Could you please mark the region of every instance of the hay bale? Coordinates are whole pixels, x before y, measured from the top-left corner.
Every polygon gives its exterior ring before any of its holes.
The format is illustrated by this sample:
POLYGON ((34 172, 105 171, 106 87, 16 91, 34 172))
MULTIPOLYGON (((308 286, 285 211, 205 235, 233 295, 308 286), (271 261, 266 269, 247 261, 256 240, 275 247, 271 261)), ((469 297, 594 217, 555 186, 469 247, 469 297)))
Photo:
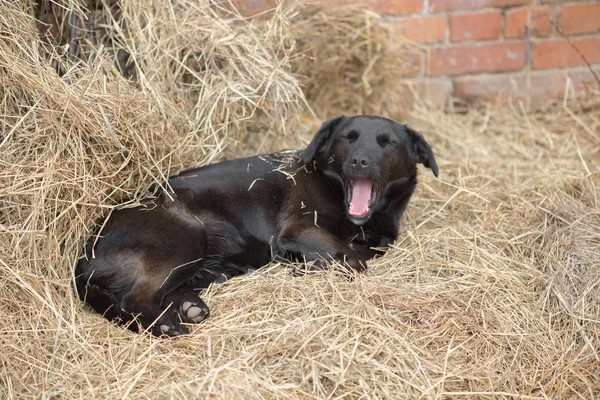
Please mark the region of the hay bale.
MULTIPOLYGON (((172 340, 159 340, 130 333, 105 321, 76 299, 70 281, 73 266, 95 219, 119 204, 136 202, 173 171, 223 157, 223 147, 234 140, 244 141, 244 151, 267 149, 276 136, 289 143, 307 138, 281 134, 284 121, 294 120, 302 95, 290 71, 314 78, 315 86, 306 89, 315 111, 364 111, 369 93, 355 86, 369 64, 328 45, 319 54, 320 63, 303 66, 294 51, 317 51, 317 36, 358 46, 365 30, 333 14, 278 12, 263 21, 224 20, 211 4, 180 2, 171 8, 163 2, 123 3, 119 13, 66 7, 82 21, 108 20, 102 51, 86 45, 83 32, 73 52, 39 39, 32 13, 5 2, 0 5, 0 289, 0 388, 3 398, 331 398, 595 398, 600 396, 600 255, 600 98, 531 115, 519 109, 498 109, 491 106, 446 114, 418 103, 409 118, 434 147, 442 179, 424 175, 403 222, 399 240, 387 255, 370 263, 370 272, 351 282, 331 271, 293 279, 286 267, 278 264, 211 288, 204 295, 213 317, 194 328, 191 336, 172 340), (296 28, 324 24, 326 14, 331 22, 313 36, 301 35, 310 45, 291 48, 296 28), (340 84, 328 86, 327 67, 340 84), (325 62, 328 52, 346 66, 325 62), (97 18, 82 18, 88 12, 98 13, 97 18)), ((371 68, 393 69, 380 59, 371 68)), ((386 81, 374 85, 384 98, 386 81)), ((382 107, 382 112, 397 113, 396 107, 382 107)))
MULTIPOLYGON (((63 3, 54 15, 60 28, 72 29, 41 40, 34 17, 36 7, 7 2, 0 3, 0 110, 0 243, 1 311, 10 340, 2 344, 13 348, 1 355, 3 368, 27 354, 48 361, 47 334, 56 335, 61 351, 67 355, 70 338, 82 339, 74 327, 81 322, 80 303, 74 300, 71 279, 82 244, 93 230, 95 221, 117 205, 132 204, 164 186, 168 174, 215 160, 232 141, 244 135, 247 124, 268 129, 293 125, 295 110, 303 95, 276 43, 269 38, 270 32, 236 18, 223 19, 213 3, 183 2, 169 5, 158 1, 141 4, 124 2, 117 8, 84 9, 83 3, 63 3), (66 47, 62 41, 65 35, 72 41, 66 47)), ((30 384, 37 379, 35 370, 28 372, 27 361, 2 374, 3 386, 22 396, 39 390, 30 384)), ((264 24, 277 25, 278 14, 264 24)))
MULTIPOLYGON (((4 117, 2 123, 2 148, 4 203, 3 224, 9 233, 21 230, 29 238, 39 234, 58 240, 55 262, 67 257, 72 266, 74 250, 99 212, 125 200, 138 200, 152 184, 162 185, 170 172, 213 161, 233 139, 243 133, 247 121, 269 126, 293 122, 293 110, 303 97, 297 83, 268 44, 267 32, 233 19, 223 20, 210 4, 179 3, 174 9, 149 2, 140 7, 124 2, 117 15, 107 9, 95 10, 107 21, 112 21, 109 40, 104 37, 97 48, 87 43, 85 52, 80 51, 84 38, 74 38, 75 52, 62 53, 62 47, 42 42, 38 37, 34 21, 28 12, 9 4, 3 6, 2 30, 6 33, 2 46, 0 93, 4 117), (134 71, 123 76, 125 67, 117 56, 124 49, 134 71), (74 237, 64 237, 63 232, 73 233, 73 220, 88 227, 74 237)), ((64 10, 80 19, 91 14, 79 8, 64 10)), ((61 271, 56 277, 69 275, 61 271)), ((99 19, 97 14, 90 24, 99 19)))
POLYGON ((296 46, 293 68, 300 77, 300 81, 309 104, 319 118, 323 119, 342 113, 353 115, 364 114, 372 114, 402 120, 405 106, 405 89, 401 83, 401 78, 411 71, 414 66, 414 56, 403 42, 394 37, 391 25, 383 23, 378 15, 356 6, 332 6, 323 2, 318 5, 306 5, 298 9, 290 33, 296 46))

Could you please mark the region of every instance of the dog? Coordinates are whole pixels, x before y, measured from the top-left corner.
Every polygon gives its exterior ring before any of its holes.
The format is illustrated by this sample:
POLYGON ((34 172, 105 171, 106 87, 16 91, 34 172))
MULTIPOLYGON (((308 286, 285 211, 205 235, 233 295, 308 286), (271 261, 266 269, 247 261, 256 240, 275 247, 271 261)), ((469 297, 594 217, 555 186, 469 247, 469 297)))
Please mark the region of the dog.
POLYGON ((330 262, 340 264, 349 272, 366 270, 366 261, 381 253, 397 239, 400 219, 417 185, 417 164, 422 164, 438 176, 438 169, 431 147, 417 131, 388 119, 372 116, 339 117, 324 122, 306 149, 275 153, 226 161, 182 172, 169 180, 170 190, 136 208, 121 209, 113 212, 99 233, 90 237, 75 272, 75 282, 79 297, 99 313, 134 330, 150 331, 155 336, 176 336, 188 333, 187 324, 198 323, 209 316, 209 309, 198 295, 198 290, 263 266, 274 260, 304 261, 314 269, 325 268, 330 262))

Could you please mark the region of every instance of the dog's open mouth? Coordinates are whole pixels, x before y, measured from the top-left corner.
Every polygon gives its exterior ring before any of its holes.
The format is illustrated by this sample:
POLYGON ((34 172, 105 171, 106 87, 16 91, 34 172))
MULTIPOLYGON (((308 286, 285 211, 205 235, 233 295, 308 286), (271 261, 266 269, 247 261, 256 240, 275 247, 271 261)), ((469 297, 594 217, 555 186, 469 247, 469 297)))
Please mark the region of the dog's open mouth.
POLYGON ((352 217, 359 219, 362 219, 368 217, 371 211, 375 201, 376 193, 374 182, 373 180, 367 178, 355 177, 350 179, 347 196, 348 204, 348 214, 352 217))

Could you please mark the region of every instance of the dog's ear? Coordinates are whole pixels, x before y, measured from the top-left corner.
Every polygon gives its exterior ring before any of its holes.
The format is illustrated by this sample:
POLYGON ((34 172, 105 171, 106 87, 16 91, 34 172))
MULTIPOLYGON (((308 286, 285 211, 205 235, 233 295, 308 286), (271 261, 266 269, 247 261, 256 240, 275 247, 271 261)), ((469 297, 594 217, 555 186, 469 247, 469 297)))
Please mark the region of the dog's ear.
POLYGON ((438 167, 432 150, 429 144, 425 140, 422 134, 405 125, 404 127, 409 137, 409 142, 408 147, 409 155, 415 159, 417 163, 421 163, 426 167, 431 169, 436 178, 438 175, 438 167))
POLYGON ((342 116, 329 120, 323 123, 315 135, 312 141, 302 153, 302 161, 305 166, 312 162, 328 139, 330 138, 333 132, 342 120, 346 118, 345 116, 342 116))

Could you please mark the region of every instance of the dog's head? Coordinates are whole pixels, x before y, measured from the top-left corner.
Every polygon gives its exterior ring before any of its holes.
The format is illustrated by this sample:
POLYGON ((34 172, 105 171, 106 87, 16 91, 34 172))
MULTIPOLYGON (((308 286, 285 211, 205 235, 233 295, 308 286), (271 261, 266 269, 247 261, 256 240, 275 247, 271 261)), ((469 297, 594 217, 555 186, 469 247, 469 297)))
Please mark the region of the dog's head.
POLYGON ((435 176, 438 177, 438 168, 431 148, 420 133, 406 126, 384 118, 368 116, 348 117, 341 116, 323 123, 310 144, 302 153, 302 161, 306 165, 314 162, 317 169, 340 182, 344 189, 346 210, 349 220, 358 225, 362 225, 370 219, 374 211, 382 211, 385 195, 395 185, 414 180, 416 173, 416 164, 420 163, 431 169, 435 176))

